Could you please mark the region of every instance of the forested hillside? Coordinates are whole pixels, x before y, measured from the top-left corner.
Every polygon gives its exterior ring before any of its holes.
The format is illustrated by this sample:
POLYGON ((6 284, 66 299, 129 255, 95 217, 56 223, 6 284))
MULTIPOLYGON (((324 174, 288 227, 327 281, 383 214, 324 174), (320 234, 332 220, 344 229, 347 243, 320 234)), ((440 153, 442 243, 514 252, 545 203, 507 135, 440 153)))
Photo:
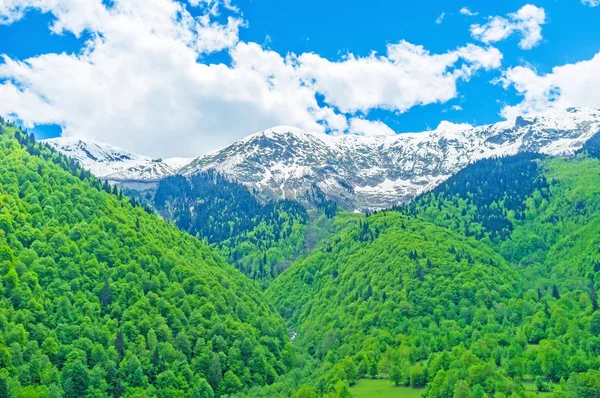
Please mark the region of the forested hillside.
POLYGON ((227 263, 208 246, 159 219, 78 167, 70 160, 37 143, 15 127, 0 122, 0 397, 98 397, 113 396, 204 397, 223 396, 272 382, 292 366, 292 354, 288 332, 280 316, 271 309, 258 287, 227 263))
POLYGON ((575 157, 543 157, 525 154, 505 158, 481 161, 462 171, 431 192, 420 197, 410 204, 396 209, 403 213, 477 238, 485 242, 522 270, 532 274, 530 280, 553 276, 558 284, 572 282, 564 278, 566 272, 572 276, 588 278, 588 272, 596 272, 594 264, 600 260, 597 256, 596 228, 600 228, 598 213, 600 206, 600 161, 597 156, 600 151, 600 140, 597 136, 590 140, 575 157), (583 264, 581 256, 585 256, 587 264, 583 264), (569 249, 577 246, 576 250, 569 249))
POLYGON ((297 343, 326 364, 314 388, 319 394, 335 390, 338 380, 350 384, 362 377, 387 377, 398 372, 398 382, 420 387, 432 380, 437 371, 430 369, 427 361, 440 362, 439 355, 446 351, 445 363, 456 367, 461 357, 470 358, 461 371, 480 371, 488 374, 493 383, 487 386, 490 393, 496 391, 510 392, 518 390, 518 385, 488 365, 490 360, 500 360, 502 355, 496 348, 504 341, 517 340, 513 322, 519 322, 524 316, 521 303, 509 301, 522 294, 523 282, 500 256, 484 245, 444 229, 393 213, 384 213, 360 221, 358 225, 349 227, 322 248, 288 270, 269 287, 268 295, 298 333, 297 343), (464 348, 449 356, 447 355, 461 344, 467 348, 476 347, 475 353, 464 348), (494 313, 501 308, 502 316, 494 313))
POLYGON ((597 397, 600 393, 600 315, 597 298, 600 243, 600 162, 597 158, 599 140, 592 140, 574 157, 549 157, 527 154, 478 162, 457 174, 438 188, 405 207, 368 216, 325 242, 319 250, 294 264, 267 289, 268 296, 297 333, 297 345, 324 362, 304 391, 343 397, 358 378, 386 378, 399 385, 425 386, 425 397, 527 396, 523 380, 534 380, 537 391, 551 390, 558 397, 597 397))

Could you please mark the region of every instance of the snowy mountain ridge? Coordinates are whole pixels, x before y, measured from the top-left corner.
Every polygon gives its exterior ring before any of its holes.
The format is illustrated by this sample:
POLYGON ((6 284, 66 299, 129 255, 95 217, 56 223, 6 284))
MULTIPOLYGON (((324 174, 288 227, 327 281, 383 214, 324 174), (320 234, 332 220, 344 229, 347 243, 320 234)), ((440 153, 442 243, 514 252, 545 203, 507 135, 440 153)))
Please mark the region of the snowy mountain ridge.
POLYGON ((132 153, 123 149, 107 144, 94 141, 85 141, 77 138, 67 137, 61 137, 44 141, 47 145, 65 155, 76 159, 82 167, 88 170, 98 177, 112 181, 139 181, 150 182, 157 181, 170 175, 176 174, 178 170, 193 160, 185 158, 155 159, 132 153))
POLYGON ((435 130, 419 133, 409 133, 392 136, 362 136, 350 135, 334 136, 316 133, 308 133, 294 127, 275 127, 246 137, 225 148, 202 156, 192 161, 187 159, 177 163, 169 160, 157 162, 142 156, 126 153, 127 160, 120 164, 120 153, 109 150, 100 165, 82 151, 82 146, 63 145, 60 139, 53 140, 52 146, 63 153, 78 158, 82 165, 100 177, 115 180, 128 180, 157 178, 176 173, 187 175, 213 169, 272 198, 300 198, 310 189, 315 186, 348 210, 380 209, 408 201, 423 192, 433 188, 466 166, 480 159, 529 151, 553 155, 571 155, 600 130, 600 110, 592 108, 570 108, 563 111, 550 113, 479 127, 443 123, 435 130))

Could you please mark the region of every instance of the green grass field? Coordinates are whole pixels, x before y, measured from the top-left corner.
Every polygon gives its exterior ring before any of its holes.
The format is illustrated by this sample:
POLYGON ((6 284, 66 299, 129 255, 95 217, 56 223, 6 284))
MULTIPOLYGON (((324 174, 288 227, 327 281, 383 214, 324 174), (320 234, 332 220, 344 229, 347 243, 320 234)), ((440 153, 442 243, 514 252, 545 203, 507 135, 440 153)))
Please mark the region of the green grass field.
POLYGON ((388 380, 383 380, 361 379, 351 389, 354 398, 370 398, 374 397, 379 398, 420 398, 424 389, 418 389, 407 387, 397 387, 388 380))
POLYGON ((538 397, 542 397, 546 396, 548 397, 552 395, 554 393, 550 392, 543 392, 537 393, 537 388, 536 390, 535 382, 530 380, 523 380, 523 384, 525 388, 528 395, 533 394, 534 394, 538 397))

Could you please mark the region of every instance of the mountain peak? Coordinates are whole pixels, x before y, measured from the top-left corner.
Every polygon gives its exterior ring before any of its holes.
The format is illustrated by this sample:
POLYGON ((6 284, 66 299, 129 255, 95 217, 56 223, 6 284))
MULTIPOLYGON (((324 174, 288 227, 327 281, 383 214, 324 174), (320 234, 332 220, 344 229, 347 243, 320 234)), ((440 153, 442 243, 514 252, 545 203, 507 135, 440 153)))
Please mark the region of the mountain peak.
POLYGON ((276 126, 255 133, 248 136, 238 141, 239 142, 249 142, 258 139, 265 139, 263 138, 274 140, 280 139, 283 137, 293 137, 302 140, 312 137, 326 134, 307 132, 301 129, 296 127, 286 126, 276 126))

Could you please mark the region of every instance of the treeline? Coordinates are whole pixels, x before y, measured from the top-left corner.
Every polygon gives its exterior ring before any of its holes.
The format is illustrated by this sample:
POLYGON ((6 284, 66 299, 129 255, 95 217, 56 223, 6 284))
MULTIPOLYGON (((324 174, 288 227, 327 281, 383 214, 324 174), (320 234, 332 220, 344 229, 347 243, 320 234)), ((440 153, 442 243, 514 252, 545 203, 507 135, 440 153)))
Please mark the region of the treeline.
MULTIPOLYGON (((165 218, 174 220, 178 227, 220 248, 222 252, 238 269, 251 278, 264 281, 272 280, 302 251, 309 218, 306 208, 296 201, 289 200, 271 201, 262 204, 253 193, 244 185, 233 182, 216 172, 211 170, 187 177, 181 176, 172 176, 161 181, 154 196, 153 204, 165 218)), ((319 207, 327 202, 320 198, 319 207)), ((334 211, 328 208, 328 214, 334 211)))
MULTIPOLYGON (((57 165, 78 178, 91 184, 97 189, 101 189, 108 193, 111 193, 119 197, 119 199, 123 199, 123 191, 115 185, 110 185, 107 179, 103 181, 95 176, 89 171, 82 168, 76 160, 67 156, 63 155, 41 142, 36 141, 34 134, 17 128, 16 124, 7 122, 0 116, 0 135, 5 128, 10 128, 14 133, 14 137, 29 154, 33 156, 39 156, 57 165)), ((153 209, 148 205, 143 203, 132 196, 128 198, 132 206, 137 207, 142 207, 147 213, 153 213, 153 209)))
POLYGON ((549 188, 550 184, 540 170, 539 166, 545 156, 532 153, 522 153, 514 156, 482 160, 457 173, 432 191, 421 195, 407 205, 393 209, 459 231, 467 236, 473 236, 478 239, 486 238, 496 243, 506 240, 513 230, 513 221, 524 220, 527 206, 527 199, 535 192, 541 196, 541 200, 548 200, 550 193, 549 188))

